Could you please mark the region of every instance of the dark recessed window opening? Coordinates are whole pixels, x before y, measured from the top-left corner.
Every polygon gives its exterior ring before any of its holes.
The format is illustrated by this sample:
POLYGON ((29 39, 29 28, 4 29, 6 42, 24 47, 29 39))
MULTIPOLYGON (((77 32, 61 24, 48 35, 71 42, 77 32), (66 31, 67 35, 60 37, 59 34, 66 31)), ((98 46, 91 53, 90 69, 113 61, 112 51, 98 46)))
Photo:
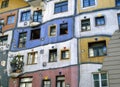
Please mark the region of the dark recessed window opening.
POLYGON ((60 24, 60 35, 68 34, 68 24, 66 23, 62 24, 60 24))
POLYGON ((96 26, 104 25, 105 24, 105 20, 104 16, 100 16, 102 17, 97 17, 95 18, 96 26))
POLYGON ((57 49, 52 49, 54 50, 49 50, 49 62, 56 62, 57 60, 57 49))
POLYGON ((106 41, 98 41, 100 42, 96 42, 88 43, 89 55, 89 57, 94 57, 101 56, 105 56, 106 54, 106 41))
POLYGON ((34 29, 36 30, 31 30, 31 40, 40 39, 40 29, 34 29))

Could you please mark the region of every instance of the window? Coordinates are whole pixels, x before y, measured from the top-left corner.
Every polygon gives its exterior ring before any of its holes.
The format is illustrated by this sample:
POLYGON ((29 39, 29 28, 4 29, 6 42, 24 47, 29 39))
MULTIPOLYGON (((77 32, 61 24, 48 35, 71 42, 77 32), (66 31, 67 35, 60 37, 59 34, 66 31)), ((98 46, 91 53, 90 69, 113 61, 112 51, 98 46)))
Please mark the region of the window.
POLYGON ((118 23, 120 29, 120 14, 116 15, 118 16, 118 23))
POLYGON ((96 42, 90 43, 88 44, 89 48, 88 47, 89 51, 89 57, 93 57, 102 56, 106 55, 106 42, 104 41, 98 41, 100 42, 96 42))
POLYGON ((104 73, 100 72, 102 73, 97 73, 93 74, 94 83, 94 87, 108 87, 108 79, 106 78, 108 78, 106 73, 104 73))
POLYGON ((11 24, 14 23, 15 18, 14 14, 13 16, 8 16, 7 20, 7 24, 11 24))
POLYGON ((40 29, 34 29, 36 30, 31 30, 31 40, 39 39, 40 37, 40 29))
POLYGON ((49 34, 50 33, 49 35, 51 36, 55 36, 56 34, 56 26, 50 26, 49 34))
POLYGON ((30 11, 24 11, 26 12, 22 12, 21 15, 21 21, 26 21, 30 20, 30 11))
POLYGON ((49 62, 56 62, 57 60, 57 49, 51 49, 53 50, 49 50, 49 62))
POLYGON ((83 7, 85 7, 94 6, 95 4, 95 0, 83 0, 83 7))
POLYGON ((120 6, 120 0, 116 0, 116 6, 120 6))
POLYGON ((87 20, 81 20, 81 31, 87 31, 91 29, 90 26, 90 19, 85 19, 87 20))
POLYGON ((4 19, 0 19, 0 32, 2 32, 2 28, 4 24, 4 19))
POLYGON ((32 52, 28 53, 28 59, 27 64, 36 64, 37 63, 38 53, 39 52, 32 52))
POLYGON ((6 36, 1 36, 0 39, 0 45, 2 45, 7 44, 8 36, 9 35, 4 35, 6 36))
POLYGON ((68 11, 68 1, 63 1, 65 2, 56 3, 54 9, 55 7, 54 12, 54 13, 58 13, 68 11))
POLYGON ((18 47, 21 48, 25 47, 26 41, 26 37, 27 39, 26 35, 27 33, 25 31, 24 33, 20 33, 19 36, 19 43, 18 47))
POLYGON ((42 20, 42 10, 37 10, 39 11, 34 11, 33 17, 33 21, 36 22, 41 22, 42 20))
POLYGON ((60 24, 60 35, 68 34, 68 24, 66 23, 62 24, 60 24))
POLYGON ((69 50, 62 50, 61 53, 61 59, 68 59, 70 56, 69 50))
POLYGON ((96 26, 104 25, 105 24, 105 20, 104 16, 100 16, 102 17, 97 17, 95 18, 96 26))
POLYGON ((57 76, 56 79, 56 87, 65 87, 65 76, 57 76))
POLYGON ((2 0, 1 8, 5 8, 8 7, 9 0, 4 0, 3 2, 2 0))
POLYGON ((32 87, 32 82, 33 78, 22 78, 20 81, 20 87, 32 87))
POLYGON ((43 80, 43 86, 41 87, 51 87, 51 81, 49 80, 43 80))

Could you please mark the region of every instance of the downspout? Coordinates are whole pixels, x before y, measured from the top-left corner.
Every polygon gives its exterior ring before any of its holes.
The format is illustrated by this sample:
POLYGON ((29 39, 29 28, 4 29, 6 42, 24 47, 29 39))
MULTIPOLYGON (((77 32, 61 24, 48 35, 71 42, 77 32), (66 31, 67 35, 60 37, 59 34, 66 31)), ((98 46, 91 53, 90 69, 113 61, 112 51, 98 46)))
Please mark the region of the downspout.
POLYGON ((77 74, 78 78, 78 82, 77 80, 78 84, 78 87, 80 86, 80 70, 79 57, 79 39, 76 37, 75 32, 75 24, 76 26, 75 22, 75 18, 77 14, 77 0, 75 0, 74 8, 74 12, 73 21, 74 22, 73 29, 73 38, 76 38, 77 40, 77 62, 78 72, 78 76, 77 74))

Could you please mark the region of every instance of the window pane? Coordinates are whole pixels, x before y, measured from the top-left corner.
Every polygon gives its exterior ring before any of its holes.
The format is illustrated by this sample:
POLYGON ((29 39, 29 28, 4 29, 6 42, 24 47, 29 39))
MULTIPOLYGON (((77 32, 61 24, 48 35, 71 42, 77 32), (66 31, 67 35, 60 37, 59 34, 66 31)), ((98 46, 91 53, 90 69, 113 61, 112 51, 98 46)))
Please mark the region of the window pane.
POLYGON ((26 87, 32 87, 32 83, 26 83, 26 87))
POLYGON ((105 86, 107 86, 107 80, 102 80, 102 87, 105 86))
POLYGON ((25 87, 25 83, 20 83, 20 87, 25 87))
POLYGON ((120 0, 116 0, 116 6, 120 6, 120 0))
POLYGON ((94 81, 94 87, 101 87, 99 85, 99 81, 94 81))
POLYGON ((94 74, 93 76, 94 80, 99 80, 99 74, 94 74))

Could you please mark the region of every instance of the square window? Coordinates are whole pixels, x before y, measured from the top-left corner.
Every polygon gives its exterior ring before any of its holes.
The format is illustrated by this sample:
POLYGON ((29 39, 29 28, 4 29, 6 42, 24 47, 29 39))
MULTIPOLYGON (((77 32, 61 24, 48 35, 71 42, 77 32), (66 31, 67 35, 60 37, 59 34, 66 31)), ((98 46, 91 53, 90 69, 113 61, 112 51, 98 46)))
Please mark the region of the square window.
POLYGON ((57 13, 64 12, 68 11, 68 1, 63 1, 65 2, 56 3, 54 9, 54 13, 57 13))
POLYGON ((57 60, 57 49, 51 49, 53 50, 49 50, 49 62, 56 62, 57 60))
POLYGON ((4 0, 3 2, 2 0, 1 8, 5 8, 8 7, 9 0, 4 0))
POLYGON ((21 48, 25 47, 26 42, 27 34, 25 31, 24 33, 20 33, 19 36, 19 43, 18 47, 21 48))
POLYGON ((31 40, 40 39, 40 29, 34 29, 36 30, 31 30, 31 40))
POLYGON ((94 83, 94 87, 108 87, 108 81, 107 77, 108 79, 107 74, 108 73, 102 72, 101 73, 97 73, 93 74, 94 83))
POLYGON ((116 6, 118 6, 119 8, 120 4, 120 0, 116 0, 116 6))
POLYGON ((36 64, 37 62, 38 56, 38 52, 30 52, 29 54, 28 52, 28 57, 27 64, 36 64))
POLYGON ((86 20, 81 20, 81 31, 89 31, 91 29, 90 26, 90 19, 84 19, 86 20))
POLYGON ((28 11, 22 12, 21 15, 21 21, 29 21, 30 19, 30 10, 28 11))
POLYGON ((7 24, 13 24, 15 20, 15 16, 13 14, 12 16, 8 16, 7 20, 7 24))
POLYGON ((102 17, 97 17, 95 18, 96 26, 104 25, 105 24, 105 20, 104 16, 100 16, 102 17))
POLYGON ((49 32, 49 36, 55 36, 56 34, 56 26, 50 26, 49 32))
POLYGON ((65 87, 65 76, 57 76, 56 79, 56 87, 65 87))
POLYGON ((33 78, 27 78, 29 77, 25 78, 21 78, 20 81, 20 87, 32 87, 32 82, 33 78))
POLYGON ((85 7, 94 6, 95 4, 95 0, 83 0, 83 7, 85 7))
POLYGON ((4 35, 6 36, 0 36, 0 45, 2 45, 7 44, 8 36, 9 35, 4 35))
POLYGON ((33 16, 33 21, 36 22, 41 22, 42 20, 42 10, 37 10, 39 11, 34 11, 33 16))
POLYGON ((107 51, 106 46, 106 41, 98 41, 100 42, 96 42, 88 43, 89 55, 89 57, 94 57, 101 56, 105 56, 106 54, 106 49, 107 51))
POLYGON ((51 87, 51 81, 49 80, 43 80, 43 87, 51 87))
POLYGON ((68 23, 63 23, 65 24, 60 24, 60 35, 68 34, 68 23))
POLYGON ((62 50, 61 53, 61 59, 69 59, 70 57, 70 55, 69 50, 62 50))

